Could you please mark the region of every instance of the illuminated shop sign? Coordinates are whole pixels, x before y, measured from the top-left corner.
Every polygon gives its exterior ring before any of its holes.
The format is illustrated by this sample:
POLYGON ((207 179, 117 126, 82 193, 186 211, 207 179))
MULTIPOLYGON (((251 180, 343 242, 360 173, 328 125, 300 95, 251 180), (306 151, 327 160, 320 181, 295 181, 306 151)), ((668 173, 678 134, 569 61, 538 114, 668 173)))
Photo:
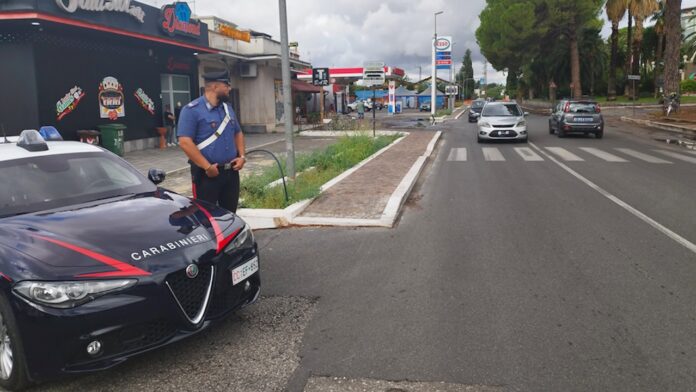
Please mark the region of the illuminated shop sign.
POLYGON ((197 38, 201 36, 201 22, 191 17, 191 10, 187 3, 183 2, 175 2, 175 3, 163 6, 161 12, 160 26, 166 34, 172 37, 176 35, 182 35, 197 38))
POLYGON ((144 109, 152 115, 156 114, 155 113, 155 105, 151 98, 146 94, 142 88, 139 88, 135 91, 134 95, 136 99, 143 109, 144 109))
POLYGON ((81 100, 85 95, 84 91, 78 86, 74 86, 67 94, 56 103, 56 113, 58 121, 62 120, 65 116, 75 110, 77 106, 81 100))
POLYGON ((222 23, 217 23, 216 30, 221 35, 238 40, 247 42, 251 42, 251 33, 248 31, 241 31, 236 29, 229 25, 222 23))
POLYGON ((174 73, 175 72, 190 72, 191 70, 191 64, 185 62, 179 61, 175 58, 172 56, 170 56, 167 61, 166 69, 170 72, 174 73))
POLYGON ((99 95, 100 117, 112 120, 125 116, 124 99, 123 88, 116 78, 108 76, 104 78, 99 87, 99 95))
POLYGON ((58 7, 64 11, 70 13, 74 13, 79 10, 98 12, 118 12, 125 13, 132 16, 140 22, 144 24, 145 12, 140 6, 131 5, 131 0, 55 0, 58 7))

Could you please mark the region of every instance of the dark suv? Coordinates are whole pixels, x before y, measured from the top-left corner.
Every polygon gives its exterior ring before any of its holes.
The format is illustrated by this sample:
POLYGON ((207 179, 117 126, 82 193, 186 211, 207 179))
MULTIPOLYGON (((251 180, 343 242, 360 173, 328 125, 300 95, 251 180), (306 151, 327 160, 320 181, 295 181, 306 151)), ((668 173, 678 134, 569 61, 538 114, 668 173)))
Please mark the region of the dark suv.
POLYGON ((558 137, 564 137, 571 133, 582 133, 586 135, 593 134, 597 138, 603 138, 604 122, 599 105, 596 101, 583 99, 577 100, 564 99, 560 101, 552 111, 549 121, 549 133, 552 134, 556 133, 558 137))

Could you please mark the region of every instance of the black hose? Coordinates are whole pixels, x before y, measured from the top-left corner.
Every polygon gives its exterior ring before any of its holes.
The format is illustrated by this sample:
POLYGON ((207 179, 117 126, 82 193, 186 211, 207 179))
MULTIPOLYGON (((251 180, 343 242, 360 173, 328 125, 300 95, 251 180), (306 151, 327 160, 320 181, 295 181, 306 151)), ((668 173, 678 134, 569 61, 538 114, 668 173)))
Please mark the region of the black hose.
POLYGON ((290 202, 289 201, 289 199, 285 178, 285 176, 283 172, 282 166, 278 158, 270 151, 263 149, 254 149, 249 151, 248 152, 247 150, 246 155, 250 155, 257 152, 269 154, 276 162, 278 166, 278 168, 280 172, 280 177, 282 181, 285 197, 286 203, 290 202))

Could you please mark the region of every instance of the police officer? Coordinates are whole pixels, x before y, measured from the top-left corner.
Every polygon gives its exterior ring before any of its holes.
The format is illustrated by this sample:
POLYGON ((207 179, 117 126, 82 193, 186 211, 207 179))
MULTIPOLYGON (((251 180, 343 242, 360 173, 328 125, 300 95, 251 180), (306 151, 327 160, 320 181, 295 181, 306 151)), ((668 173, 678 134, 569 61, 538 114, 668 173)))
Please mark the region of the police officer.
POLYGON ((204 95, 194 100, 182 108, 178 124, 177 134, 180 146, 188 157, 191 165, 193 196, 198 199, 204 200, 218 205, 232 212, 236 212, 239 196, 239 172, 246 162, 244 137, 231 105, 227 103, 231 89, 228 71, 203 74, 205 85, 204 95))

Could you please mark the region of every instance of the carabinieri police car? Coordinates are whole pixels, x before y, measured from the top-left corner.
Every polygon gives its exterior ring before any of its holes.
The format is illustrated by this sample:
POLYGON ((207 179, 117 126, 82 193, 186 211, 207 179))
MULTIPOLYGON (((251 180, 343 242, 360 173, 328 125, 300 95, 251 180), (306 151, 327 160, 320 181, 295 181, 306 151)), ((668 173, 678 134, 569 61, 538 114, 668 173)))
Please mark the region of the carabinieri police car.
POLYGON ((164 172, 151 169, 147 179, 121 158, 99 147, 78 142, 45 140, 37 131, 23 131, 16 143, 0 136, 0 386, 14 390, 65 374, 88 372, 110 368, 137 354, 186 338, 208 327, 213 321, 255 301, 260 293, 258 247, 249 226, 235 214, 204 202, 182 196, 156 186, 164 179, 164 172))

